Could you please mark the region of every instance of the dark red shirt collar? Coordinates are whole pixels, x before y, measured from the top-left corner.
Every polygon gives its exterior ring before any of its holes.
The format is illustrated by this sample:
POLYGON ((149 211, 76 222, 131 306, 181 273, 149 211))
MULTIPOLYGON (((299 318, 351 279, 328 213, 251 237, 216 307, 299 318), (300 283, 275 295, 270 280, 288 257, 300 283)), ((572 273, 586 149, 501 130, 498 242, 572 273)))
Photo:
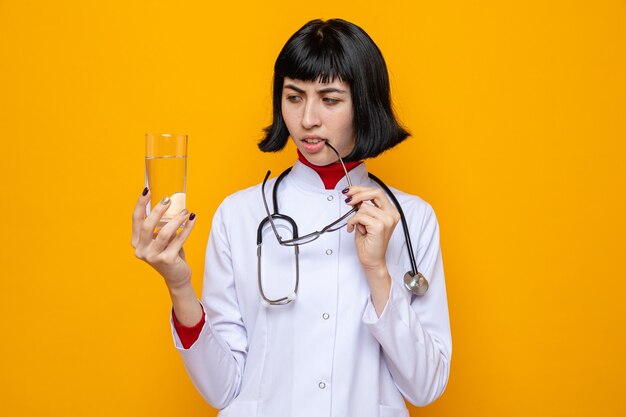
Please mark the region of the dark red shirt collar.
MULTIPOLYGON (((305 165, 315 170, 320 177, 326 189, 334 189, 336 185, 345 175, 345 174, 340 162, 336 162, 325 166, 317 166, 312 164, 303 156, 298 149, 298 160, 305 165)), ((355 161, 353 162, 344 162, 347 172, 359 165, 363 161, 355 161)))

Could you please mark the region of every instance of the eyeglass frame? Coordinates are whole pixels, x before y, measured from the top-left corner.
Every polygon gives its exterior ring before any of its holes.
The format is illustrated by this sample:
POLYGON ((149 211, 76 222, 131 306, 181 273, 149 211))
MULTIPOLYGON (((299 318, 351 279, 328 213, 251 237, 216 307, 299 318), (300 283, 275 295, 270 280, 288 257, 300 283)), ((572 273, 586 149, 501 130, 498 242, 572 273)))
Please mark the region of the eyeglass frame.
MULTIPOLYGON (((346 225, 342 223, 340 227, 335 227, 348 218, 358 210, 358 206, 356 206, 336 220, 319 230, 300 237, 297 236, 297 228, 293 228, 295 236, 291 239, 284 240, 280 235, 274 222, 273 217, 284 219, 286 216, 277 213, 276 203, 274 200, 274 213, 271 215, 265 194, 265 185, 271 173, 268 169, 261 188, 264 206, 266 211, 267 216, 266 220, 268 220, 279 244, 283 246, 296 246, 306 244, 312 242, 325 233, 339 230, 346 225)), ((344 171, 349 188, 352 184, 350 177, 343 161, 337 150, 327 141, 324 143, 335 152, 344 171)), ((296 225, 292 222, 292 227, 296 225)))
MULTIPOLYGON (((319 231, 314 232, 298 238, 298 229, 294 220, 289 216, 278 213, 276 195, 273 195, 274 213, 270 213, 265 193, 265 185, 271 172, 268 170, 261 187, 263 201, 267 216, 261 222, 257 230, 257 270, 259 291, 265 306, 276 305, 285 305, 290 303, 296 299, 299 283, 299 245, 309 243, 315 240, 324 233, 338 230, 344 226, 335 227, 340 223, 358 210, 358 206, 354 207, 342 216, 319 231), (294 248, 295 262, 295 279, 294 290, 288 296, 275 299, 268 298, 263 289, 261 269, 262 247, 262 242, 263 228, 267 222, 269 222, 279 244, 283 246, 290 246, 294 248), (292 239, 284 240, 278 231, 274 222, 274 218, 287 222, 291 226, 292 234, 292 239)), ((337 155, 341 164, 347 179, 349 186, 353 186, 344 164, 337 150, 327 142, 325 142, 337 155)), ((276 180, 275 187, 290 170, 290 168, 281 174, 276 180)))

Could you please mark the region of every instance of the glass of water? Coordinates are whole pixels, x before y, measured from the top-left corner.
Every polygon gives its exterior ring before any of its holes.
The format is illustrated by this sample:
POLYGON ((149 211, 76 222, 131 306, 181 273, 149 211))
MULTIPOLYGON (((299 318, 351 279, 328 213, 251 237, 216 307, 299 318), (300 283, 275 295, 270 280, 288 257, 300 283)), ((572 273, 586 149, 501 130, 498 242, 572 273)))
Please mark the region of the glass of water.
POLYGON ((165 197, 169 197, 171 201, 169 208, 162 217, 157 227, 160 228, 186 207, 186 181, 187 159, 187 146, 188 138, 186 134, 149 133, 146 136, 146 186, 151 190, 151 199, 147 212, 148 212, 165 197))

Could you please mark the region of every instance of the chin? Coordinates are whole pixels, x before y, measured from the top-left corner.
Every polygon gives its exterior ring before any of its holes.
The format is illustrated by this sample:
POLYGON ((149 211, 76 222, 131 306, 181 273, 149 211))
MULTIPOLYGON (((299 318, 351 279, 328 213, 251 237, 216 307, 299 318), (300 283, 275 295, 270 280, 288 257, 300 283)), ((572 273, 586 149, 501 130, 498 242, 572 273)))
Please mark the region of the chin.
POLYGON ((327 156, 319 155, 309 155, 303 154, 308 161, 312 164, 318 166, 325 166, 331 164, 335 162, 336 156, 335 158, 331 158, 327 156))

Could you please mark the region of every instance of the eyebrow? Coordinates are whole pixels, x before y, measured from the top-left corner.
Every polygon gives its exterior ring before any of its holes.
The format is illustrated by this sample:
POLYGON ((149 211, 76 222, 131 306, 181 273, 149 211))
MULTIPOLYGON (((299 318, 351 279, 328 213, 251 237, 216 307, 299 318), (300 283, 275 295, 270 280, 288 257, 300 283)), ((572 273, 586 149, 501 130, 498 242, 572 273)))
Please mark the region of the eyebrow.
MULTIPOLYGON (((336 93, 343 94, 348 93, 346 92, 348 91, 333 87, 328 87, 317 90, 318 93, 336 93)), ((288 88, 293 90, 299 93, 305 93, 304 89, 299 88, 292 84, 285 84, 283 88, 288 88)))

